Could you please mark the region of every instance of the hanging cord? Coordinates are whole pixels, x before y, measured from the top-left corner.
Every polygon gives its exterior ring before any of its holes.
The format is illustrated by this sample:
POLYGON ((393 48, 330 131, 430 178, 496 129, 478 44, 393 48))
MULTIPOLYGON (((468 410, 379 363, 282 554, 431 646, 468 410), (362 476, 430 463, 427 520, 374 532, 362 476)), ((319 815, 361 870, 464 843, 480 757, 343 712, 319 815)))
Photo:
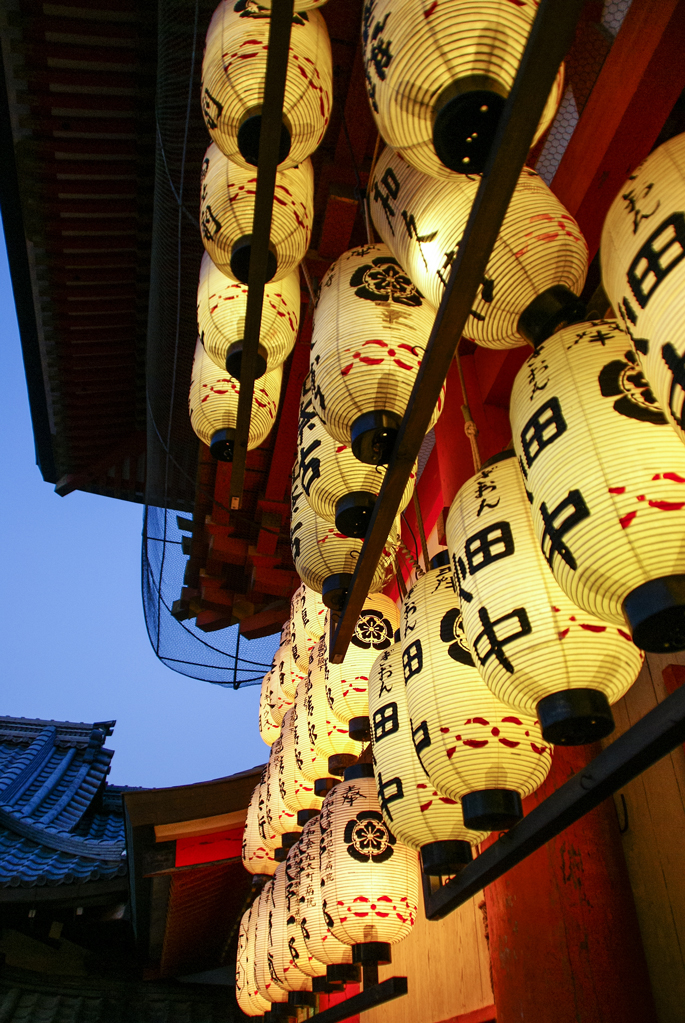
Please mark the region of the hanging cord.
POLYGON ((398 587, 400 597, 403 601, 407 594, 407 590, 402 573, 399 561, 399 556, 396 554, 394 562, 395 575, 398 587))
POLYGON ((425 570, 428 573, 430 566, 427 543, 425 532, 424 523, 421 511, 420 504, 416 490, 415 488, 413 494, 413 503, 418 525, 425 570))
POLYGON ((455 355, 455 359, 459 375, 462 393, 463 401, 461 408, 465 424, 464 429, 470 441, 473 462, 475 471, 479 471, 482 463, 477 440, 478 430, 475 422, 471 416, 459 351, 460 340, 455 355))
POLYGON ((310 297, 312 311, 315 307, 317 302, 317 297, 315 291, 313 282, 306 263, 306 259, 303 259, 300 264, 310 297))
POLYGON ((381 136, 378 132, 376 140, 366 189, 362 199, 366 226, 368 244, 371 245, 375 244, 375 236, 370 213, 370 206, 369 191, 379 152, 380 142, 381 136))

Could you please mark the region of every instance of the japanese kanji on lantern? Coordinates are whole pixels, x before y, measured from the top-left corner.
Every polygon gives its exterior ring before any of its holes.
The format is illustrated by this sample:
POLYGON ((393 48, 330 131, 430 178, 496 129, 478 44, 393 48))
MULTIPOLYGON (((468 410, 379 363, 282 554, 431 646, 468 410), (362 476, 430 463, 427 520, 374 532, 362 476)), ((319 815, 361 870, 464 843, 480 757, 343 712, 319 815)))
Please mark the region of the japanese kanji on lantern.
POLYGON ((449 564, 426 572, 414 585, 404 600, 401 613, 402 655, 408 713, 412 723, 415 748, 423 766, 435 788, 451 799, 461 799, 464 821, 469 829, 489 831, 509 828, 522 817, 522 799, 541 785, 551 768, 551 748, 543 739, 538 722, 503 703, 488 689, 475 666, 464 633, 459 600, 449 564))
MULTIPOLYGON (((400 150, 408 161, 422 173, 443 178, 454 172, 473 175, 483 171, 506 99, 510 92, 537 8, 534 0, 439 0, 365 0, 362 27, 367 92, 374 117, 386 144, 400 150)), ((547 99, 533 145, 552 122, 563 93, 563 65, 547 99)))
POLYGON ((320 856, 322 908, 329 929, 339 940, 353 947, 353 962, 391 962, 390 946, 408 935, 416 919, 418 898, 419 870, 416 852, 397 840, 386 824, 380 809, 372 765, 363 763, 347 768, 343 782, 334 788, 325 799, 320 816, 322 838, 320 856))
POLYGON ((285 863, 280 864, 274 876, 272 906, 270 910, 270 926, 268 950, 276 980, 287 991, 311 990, 311 977, 325 975, 325 966, 313 958, 307 950, 299 925, 299 849, 295 847, 289 850, 285 863))
MULTIPOLYGON (((522 170, 463 333, 481 346, 497 348, 512 348, 551 332, 561 325, 584 317, 584 306, 578 298, 587 275, 588 247, 576 222, 536 172, 526 167, 522 170)), ((439 306, 479 185, 479 179, 453 175, 449 180, 436 180, 419 173, 390 148, 386 148, 376 163, 370 195, 371 214, 377 230, 416 287, 435 307, 439 306)))
POLYGON ((380 806, 386 823, 400 841, 420 852, 423 873, 446 876, 455 873, 472 859, 471 847, 484 839, 488 833, 469 830, 465 826, 460 802, 437 791, 425 772, 415 750, 405 691, 401 646, 398 642, 379 655, 373 665, 369 682, 369 709, 374 769, 380 806))
MULTIPOLYGON (((347 537, 337 531, 334 525, 316 515, 306 499, 299 479, 293 482, 291 492, 291 549, 295 567, 302 581, 310 588, 321 594, 326 607, 337 609, 341 607, 350 584, 362 546, 361 539, 347 537)), ((395 523, 387 540, 370 586, 370 592, 375 593, 382 589, 390 575, 395 554, 399 541, 399 530, 395 523)))
POLYGON ((298 754, 295 731, 297 710, 294 705, 285 714, 281 728, 281 753, 278 761, 279 783, 284 803, 288 809, 295 813, 299 824, 299 811, 310 810, 318 812, 321 806, 321 797, 315 793, 314 780, 305 778, 298 761, 298 754))
POLYGON ((239 928, 236 967, 236 999, 241 1010, 248 1016, 261 1016, 270 1009, 272 1003, 259 994, 254 977, 254 966, 257 904, 253 903, 243 914, 239 928))
POLYGON ((321 827, 318 815, 306 824, 298 843, 300 850, 299 916, 300 927, 308 950, 318 961, 327 965, 352 963, 352 948, 334 936, 327 924, 322 907, 322 897, 320 859, 321 827))
MULTIPOLYGON (((256 170, 243 168, 229 160, 213 143, 208 149, 203 162, 200 213, 200 227, 203 243, 213 262, 228 277, 246 284, 248 279, 256 186, 256 170)), ((280 281, 294 271, 304 256, 309 245, 313 215, 313 172, 311 162, 308 158, 296 167, 277 171, 267 268, 267 281, 280 281)))
POLYGON ((278 676, 278 685, 289 707, 294 701, 297 685, 307 672, 302 671, 295 660, 292 649, 292 641, 291 620, 289 617, 282 626, 280 641, 273 660, 273 667, 278 676))
POLYGON ((662 144, 633 172, 616 197, 606 217, 601 238, 602 281, 613 308, 633 340, 638 359, 654 395, 681 440, 685 441, 685 340, 681 326, 685 311, 685 137, 683 133, 662 144))
POLYGON ((576 745, 600 740, 614 729, 610 707, 628 691, 639 672, 644 658, 625 629, 609 624, 575 605, 560 588, 542 554, 533 527, 528 496, 513 449, 496 456, 462 486, 453 503, 446 524, 446 537, 460 594, 465 635, 475 663, 489 689, 504 703, 539 719, 546 742, 576 745))
MULTIPOLYGON (((207 354, 198 338, 194 356, 189 397, 189 412, 191 425, 196 435, 209 447, 214 458, 223 461, 232 461, 240 386, 239 381, 218 368, 207 354)), ((280 395, 283 368, 279 366, 255 383, 248 440, 248 451, 258 447, 268 436, 275 422, 280 395)))
POLYGON ((259 729, 261 738, 267 745, 271 746, 279 734, 280 729, 279 724, 275 722, 271 712, 272 708, 271 702, 273 665, 265 675, 261 685, 259 709, 259 729))
MULTIPOLYGON (((310 363, 313 405, 324 427, 336 441, 351 447, 356 458, 372 464, 386 464, 407 405, 435 317, 435 310, 417 289, 386 245, 366 245, 343 254, 329 270, 323 281, 314 320, 310 363)), ((444 395, 444 388, 433 411, 429 429, 434 425, 441 412, 444 395)))
POLYGON ((534 528, 544 556, 560 586, 574 603, 605 621, 629 629, 638 648, 662 653, 685 648, 685 450, 669 425, 640 369, 629 338, 616 321, 600 321, 568 327, 542 343, 520 370, 513 387, 510 412, 514 442, 531 496, 534 528))
POLYGON ((363 741, 370 741, 368 689, 370 672, 378 654, 391 647, 396 629, 399 628, 399 612, 394 600, 383 594, 375 594, 365 601, 342 664, 329 664, 327 670, 326 696, 330 707, 337 719, 348 726, 350 735, 363 741))
MULTIPOLYGON (((265 717, 265 728, 270 737, 271 733, 270 724, 271 720, 279 730, 285 712, 293 703, 295 690, 299 677, 299 673, 289 659, 288 663, 289 672, 284 672, 285 662, 276 659, 283 648, 285 636, 289 642, 288 628, 290 622, 286 622, 281 633, 281 641, 274 657, 270 671, 265 676, 263 682, 265 689, 264 697, 265 717), (284 684, 286 680, 289 685, 288 692, 284 691, 284 684), (268 707, 268 718, 265 714, 268 707)), ((265 738, 268 745, 273 744, 265 738)))
MULTIPOLYGON (((255 168, 258 161, 270 21, 267 11, 238 4, 233 0, 222 0, 214 13, 207 32, 202 71, 202 114, 212 139, 227 157, 242 165, 255 168)), ((330 42, 325 21, 316 10, 293 15, 283 105, 283 115, 279 151, 279 167, 294 167, 313 153, 321 141, 329 121, 332 98, 332 63, 330 42)))
POLYGON ((303 689, 303 701, 306 729, 300 729, 300 709, 298 703, 298 713, 296 742, 303 764, 303 773, 309 778, 314 770, 325 765, 325 770, 314 779, 320 783, 314 790, 324 792, 331 788, 330 774, 342 774, 335 764, 355 761, 361 752, 362 743, 350 736, 348 726, 336 718, 330 707, 326 692, 331 672, 335 672, 340 667, 329 662, 326 636, 321 638, 312 652, 307 681, 303 689), (308 751, 313 749, 315 760, 308 751), (339 759, 331 762, 334 757, 339 759))
POLYGON ((295 592, 291 600, 291 610, 290 627, 292 656, 298 669, 305 675, 308 670, 310 652, 317 641, 308 635, 305 623, 305 618, 307 602, 307 588, 303 582, 295 592))
MULTIPOLYGON (((272 1002, 287 1002, 289 989, 284 979, 273 967, 274 956, 278 954, 280 943, 274 944, 274 923, 282 910, 283 898, 282 885, 277 893, 280 897, 277 902, 276 883, 278 872, 269 879, 262 889, 255 903, 256 910, 254 974, 258 992, 266 1000, 272 1002)), ((306 985, 307 979, 293 966, 287 975, 289 981, 291 972, 306 985)), ((283 875, 284 864, 280 864, 280 870, 283 875)))
POLYGON ((248 807, 243 835, 242 850, 242 864, 249 873, 263 875, 271 875, 276 871, 277 863, 273 856, 273 848, 266 844, 261 833, 259 825, 259 804, 261 795, 260 782, 253 791, 248 807))
POLYGON ((316 726, 312 720, 311 732, 307 711, 307 699, 313 688, 313 683, 308 677, 298 685, 294 707, 293 734, 296 753, 296 761, 302 774, 305 779, 315 784, 315 793, 324 794, 335 783, 334 778, 329 776, 328 767, 328 754, 320 755, 315 751, 315 732, 316 726))
MULTIPOLYGON (((300 484, 307 500, 317 515, 335 524, 337 530, 347 537, 364 538, 385 474, 385 466, 368 464, 357 459, 349 446, 336 441, 325 429, 314 408, 312 399, 310 374, 304 380, 300 404, 298 452, 298 468, 300 484)), ((415 463, 406 486, 399 509, 403 511, 411 498, 416 480, 417 467, 415 463)))
MULTIPOLYGON (((198 332, 207 353, 215 364, 235 378, 240 380, 247 299, 247 285, 227 278, 215 265, 206 251, 202 259, 197 299, 198 332)), ((300 317, 300 292, 299 271, 295 270, 283 279, 265 286, 259 339, 256 374, 257 379, 283 363, 290 353, 296 340, 300 317)))
POLYGON ((282 734, 272 745, 268 763, 266 767, 265 780, 266 797, 265 801, 266 821, 269 828, 280 839, 282 848, 289 848, 298 839, 301 828, 297 822, 297 811, 290 810, 285 801, 283 792, 281 788, 282 770, 283 743, 282 734))

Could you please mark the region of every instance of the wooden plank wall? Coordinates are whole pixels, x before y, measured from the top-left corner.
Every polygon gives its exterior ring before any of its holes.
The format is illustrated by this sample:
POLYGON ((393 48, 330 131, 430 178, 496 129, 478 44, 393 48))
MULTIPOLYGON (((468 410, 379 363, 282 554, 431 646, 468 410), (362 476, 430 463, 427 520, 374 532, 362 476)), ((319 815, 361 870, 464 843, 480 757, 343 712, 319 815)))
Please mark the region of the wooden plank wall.
POLYGON ((483 913, 479 906, 484 896, 479 895, 442 920, 430 923, 425 919, 421 895, 417 922, 409 937, 392 948, 393 964, 379 968, 380 980, 397 975, 407 976, 409 990, 406 996, 362 1014, 363 1023, 439 1023, 493 1004, 493 997, 490 976, 490 964, 483 913))
MULTIPOLYGON (((682 747, 663 759, 617 793, 614 797, 622 833, 623 846, 634 896, 658 1017, 660 1023, 682 1023, 685 1013, 685 755, 682 747)), ((661 673, 668 663, 685 665, 685 653, 668 655, 649 655, 638 679, 626 695, 613 709, 617 728, 611 738, 616 738, 668 696, 661 673)))

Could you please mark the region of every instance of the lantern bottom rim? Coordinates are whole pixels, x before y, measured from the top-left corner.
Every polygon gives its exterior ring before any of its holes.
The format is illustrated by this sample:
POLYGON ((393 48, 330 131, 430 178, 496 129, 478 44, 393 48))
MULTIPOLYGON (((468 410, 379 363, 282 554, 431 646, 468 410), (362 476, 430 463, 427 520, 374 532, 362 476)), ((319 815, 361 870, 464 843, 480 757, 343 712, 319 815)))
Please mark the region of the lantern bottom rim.
POLYGON ((353 963, 364 965, 379 964, 384 964, 386 965, 391 963, 391 951, 390 944, 385 942, 365 942, 352 945, 352 953, 353 963))
POLYGON ((285 832, 281 835, 282 847, 286 850, 294 846, 301 836, 301 831, 285 832))
POLYGON ((391 411, 381 409, 364 413, 356 418, 350 427, 351 445, 354 456, 360 461, 366 464, 377 465, 384 465, 389 463, 401 421, 401 417, 391 411))
MULTIPOLYGON (((238 129, 237 138, 238 149, 244 160, 250 165, 256 167, 258 163, 262 121, 262 107, 250 108, 245 114, 238 129)), ((278 154, 278 165, 282 164, 290 152, 292 139, 289 125, 285 117, 281 125, 278 154)))
POLYGON ((613 717, 608 700, 605 694, 599 690, 590 688, 577 688, 564 690, 548 695, 538 702, 536 711, 545 741, 555 745, 578 746, 597 741, 611 734, 615 726, 613 717))
MULTIPOLYGON (((248 234, 239 238, 232 247, 230 259, 230 270, 237 280, 244 284, 248 284, 249 270, 251 253, 252 235, 248 234)), ((267 262, 266 281, 272 281, 278 269, 278 260, 273 246, 270 242, 267 254, 267 262)))
POLYGON ((287 855, 287 849, 283 848, 275 848, 273 854, 274 860, 278 863, 286 861, 287 855))
POLYGON ((340 783, 340 779, 335 777, 330 777, 328 776, 314 780, 314 790, 316 795, 324 797, 337 785, 340 783))
POLYGON ((210 442, 210 453, 216 460, 226 462, 232 462, 233 458, 233 454, 235 431, 232 427, 213 432, 210 442))
POLYGON ((302 828, 312 819, 320 814, 320 809, 310 808, 306 809, 301 809, 297 811, 297 824, 302 828))
POLYGON ((329 983, 334 984, 358 983, 360 979, 360 972, 358 964, 350 962, 344 963, 327 964, 326 976, 329 983))
POLYGON ((560 329, 586 319, 586 304, 565 285, 554 285, 541 292, 520 314, 517 325, 517 332, 536 348, 560 329))
POLYGON ((355 763, 345 768, 343 780, 347 782, 357 780, 363 778, 374 778, 374 773, 373 764, 367 762, 355 763))
POLYGON ((362 715, 351 718, 348 723, 348 730, 351 739, 365 743, 371 741, 371 729, 369 715, 362 715))
POLYGON ((420 855, 423 874, 430 876, 444 876, 457 873, 473 860, 470 842, 463 840, 445 840, 428 843, 420 847, 420 855))
POLYGON ((662 576, 642 584, 630 592, 623 602, 623 612, 632 633, 633 642, 642 650, 653 653, 669 653, 685 649, 685 574, 662 576))
POLYGON ((506 101, 507 93, 501 83, 487 75, 469 75, 455 80, 440 93, 433 110, 433 144, 436 154, 445 167, 457 173, 466 174, 480 174, 484 169, 506 101))
POLYGON ((353 754, 334 754, 328 757, 328 773, 338 778, 342 778, 346 769, 357 763, 357 757, 353 754))
POLYGON ((507 830, 515 825, 523 816, 521 797, 518 791, 501 788, 488 789, 470 792, 462 797, 462 807, 465 827, 470 830, 481 831, 507 830))
MULTIPOLYGON (((244 343, 243 338, 231 344, 227 352, 225 362, 227 372, 235 379, 240 380, 242 365, 242 359, 244 343)), ((255 368, 255 380, 260 378, 266 373, 267 367, 268 354, 266 349, 263 345, 258 344, 255 368)))
POLYGON ((345 536, 353 538, 364 538, 375 506, 377 495, 367 491, 354 491, 345 495, 338 500, 335 509, 335 525, 337 530, 345 536))
POLYGON ((288 1003, 290 1006, 301 1007, 314 1007, 316 1004, 316 997, 313 991, 302 990, 298 991, 291 991, 288 995, 288 1003))
POLYGON ((324 605, 331 610, 336 611, 341 611, 353 577, 351 573, 339 573, 328 576, 324 581, 322 587, 322 600, 324 605))

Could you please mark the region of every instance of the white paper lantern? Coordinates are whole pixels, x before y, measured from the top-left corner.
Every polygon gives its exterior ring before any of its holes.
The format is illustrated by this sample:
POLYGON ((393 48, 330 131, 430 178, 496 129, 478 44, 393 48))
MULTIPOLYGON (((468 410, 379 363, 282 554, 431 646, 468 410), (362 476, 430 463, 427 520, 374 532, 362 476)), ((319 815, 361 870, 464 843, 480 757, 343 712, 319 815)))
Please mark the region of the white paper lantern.
MULTIPOLYGON (((435 317, 435 310, 418 291, 386 245, 368 245, 344 253, 329 270, 323 281, 314 319, 310 365, 313 403, 319 418, 332 437, 343 444, 351 446, 356 457, 365 462, 382 465, 388 462, 399 424, 404 415, 435 317)), ((444 399, 444 387, 432 415, 428 429, 432 428, 439 417, 444 399)))
POLYGON ((400 618, 397 606, 393 600, 383 594, 376 594, 365 601, 342 664, 329 664, 326 689, 328 703, 336 718, 349 727, 350 734, 365 741, 369 741, 369 707, 368 696, 369 676, 374 662, 381 651, 389 649, 393 645, 395 631, 399 628, 400 618))
POLYGON ((304 676, 308 672, 309 656, 315 644, 316 640, 308 635, 305 623, 305 615, 307 611, 307 588, 303 582, 295 592, 291 601, 291 616, 290 620, 292 656, 298 669, 304 676))
POLYGON ((299 811, 319 811, 321 806, 321 797, 316 795, 313 780, 305 778, 298 763, 295 729, 296 717, 297 712, 295 707, 291 707, 284 716, 281 732, 281 754, 279 760, 280 784, 283 800, 287 808, 297 815, 299 811))
MULTIPOLYGON (((202 259, 197 300, 198 332, 207 354, 219 368, 240 380, 247 299, 247 285, 228 279, 205 252, 202 259)), ((296 340, 300 319, 300 292, 299 271, 295 271, 276 283, 269 283, 265 286, 258 349, 256 379, 261 377, 283 363, 292 350, 296 340)))
POLYGON ((326 922, 322 906, 322 897, 320 859, 321 829, 319 815, 307 822, 298 844, 300 848, 299 921, 307 949, 319 962, 331 965, 352 963, 352 951, 351 946, 340 941, 333 935, 326 922))
POLYGON ((273 848, 266 844, 262 836, 259 825, 259 806, 261 795, 260 782, 253 791, 248 807, 243 835, 242 850, 242 859, 243 865, 250 874, 271 875, 275 872, 277 864, 273 856, 273 848))
MULTIPOLYGON (((234 0, 222 0, 214 13, 207 33, 202 72, 202 111, 210 136, 228 158, 245 167, 256 167, 258 162, 261 121, 267 60, 270 15, 265 11, 247 4, 240 10, 234 0)), ((312 154, 321 142, 330 118, 332 95, 332 64, 331 47, 325 20, 317 11, 293 16, 283 106, 283 119, 279 151, 279 168, 295 167, 312 154)))
POLYGON ((424 874, 452 875, 472 859, 471 846, 482 841, 488 833, 470 830, 465 827, 460 802, 436 790, 423 768, 415 750, 405 691, 401 645, 397 642, 379 655, 373 665, 369 682, 369 710, 375 775, 380 806, 386 823, 400 841, 420 852, 424 874))
MULTIPOLYGON (((243 168, 229 160, 213 143, 206 152, 203 164, 200 216, 200 227, 203 243, 213 262, 229 278, 247 283, 248 277, 256 188, 256 170, 243 168)), ((268 264, 267 280, 277 282, 291 274, 302 260, 309 246, 313 216, 313 172, 311 162, 308 158, 296 167, 278 171, 276 176, 268 264)))
MULTIPOLYGON (((537 9, 535 0, 452 0, 367 0, 364 9, 362 33, 367 90, 374 118, 386 143, 401 151, 408 162, 423 173, 444 179, 454 173, 469 174, 482 172, 537 9)), ((563 65, 546 102, 533 145, 551 124, 563 94, 563 65)))
POLYGON ((285 863, 286 922, 288 947, 299 970, 309 977, 320 977, 326 975, 326 964, 317 959, 310 950, 305 941, 300 922, 300 893, 302 858, 302 850, 300 840, 289 850, 285 863))
MULTIPOLYGON (((198 338, 194 357, 189 397, 189 410, 191 426, 201 441, 209 446, 213 457, 222 461, 232 461, 240 386, 239 382, 225 371, 221 371, 209 357, 198 338)), ((252 450, 265 441, 274 425, 278 409, 282 379, 282 367, 280 366, 255 382, 253 397, 247 449, 252 450)))
POLYGON ((535 533, 523 478, 513 451, 502 453, 501 460, 485 466, 461 488, 452 505, 445 527, 455 578, 459 580, 465 636, 476 665, 489 688, 501 701, 540 720, 545 741, 573 745, 596 741, 608 735, 615 727, 609 706, 625 695, 639 673, 644 658, 625 630, 608 624, 574 604, 558 586, 541 552, 535 533))
MULTIPOLYGON (((317 515, 335 524, 336 528, 346 536, 361 538, 365 536, 386 471, 385 466, 368 464, 357 460, 350 447, 335 440, 325 429, 315 410, 312 398, 310 374, 306 376, 303 386, 299 411, 298 469, 300 483, 308 502, 317 515)), ((415 487, 417 468, 415 463, 406 486, 398 511, 402 512, 410 500, 415 487)))
POLYGON ((325 799, 320 816, 322 837, 320 862, 323 912, 331 932, 341 941, 353 946, 353 961, 364 962, 366 950, 358 946, 368 946, 369 957, 381 962, 390 961, 389 946, 408 935, 416 919, 418 900, 419 870, 417 853, 397 840, 384 821, 378 801, 372 765, 360 764, 347 769, 344 781, 333 789, 325 799))
MULTIPOLYGON (((339 667, 329 662, 326 638, 323 637, 314 649, 310 659, 310 668, 304 694, 304 708, 307 724, 306 740, 322 763, 327 763, 330 757, 348 757, 352 760, 358 758, 362 747, 361 742, 350 738, 348 727, 337 719, 330 708, 326 693, 330 675, 339 667)), ((302 741, 306 737, 302 732, 302 741)), ((330 773, 327 769, 325 775, 330 773)))
POLYGON ((317 641, 325 634, 328 610, 323 602, 319 593, 305 585, 304 590, 304 601, 302 609, 302 617, 307 636, 317 641))
MULTIPOLYGON (((269 737, 271 733, 270 722, 273 722, 279 731, 284 714, 293 703, 293 699, 284 691, 283 684, 292 682, 289 672, 286 678, 285 662, 277 661, 275 656, 271 668, 263 680, 263 685, 266 689, 265 696, 265 708, 269 708, 265 723, 265 728, 269 737)), ((282 648, 285 625, 281 635, 281 642, 277 651, 282 648)), ((299 672, 294 682, 296 687, 299 672)), ((292 668, 292 663, 288 662, 288 667, 292 668)), ((273 745, 273 740, 267 744, 273 745)))
MULTIPOLYGON (((275 962, 281 943, 274 941, 274 922, 282 910, 283 894, 279 891, 280 898, 277 902, 276 884, 277 872, 264 886, 256 902, 255 952, 254 971, 257 988, 261 997, 271 1002, 287 1002, 289 988, 281 975, 275 968, 275 962)), ((280 865, 281 873, 284 865, 280 865)))
POLYGON ((534 718, 515 711, 494 696, 477 671, 465 639, 458 598, 448 565, 429 571, 416 582, 402 604, 402 654, 408 711, 412 722, 415 747, 425 770, 436 788, 450 798, 461 799, 465 824, 475 830, 497 830, 509 827, 522 816, 521 799, 540 786, 551 768, 551 752, 534 718))
MULTIPOLYGON (((519 178, 464 331, 465 335, 484 347, 507 348, 524 344, 527 337, 543 325, 550 331, 560 324, 582 317, 584 307, 577 298, 584 285, 588 263, 588 247, 576 222, 536 172, 526 167, 519 178)), ((419 173, 389 147, 378 158, 369 193, 374 226, 415 285, 435 307, 439 306, 481 179, 453 175, 449 180, 435 180, 419 173)))
POLYGON ((284 799, 285 791, 283 783, 283 770, 282 766, 283 748, 282 734, 272 745, 265 776, 266 798, 265 807, 267 824, 274 834, 281 837, 282 845, 287 847, 297 840, 297 834, 302 830, 297 821, 297 812, 290 809, 284 799))
POLYGON ((660 653, 685 648, 685 527, 682 513, 685 506, 685 450, 661 413, 638 366, 628 337, 615 321, 598 321, 563 330, 542 344, 519 371, 512 393, 511 415, 514 440, 531 494, 534 527, 545 557, 560 586, 575 603, 604 620, 629 628, 638 647, 660 653))
POLYGON ((242 916, 239 933, 236 967, 236 998, 241 1009, 247 1016, 260 1016, 270 1009, 272 1003, 260 995, 256 985, 254 970, 257 904, 253 903, 242 916))
POLYGON ((269 746, 271 746, 280 733, 280 726, 275 722, 271 712, 272 676, 273 667, 265 675, 261 685, 259 712, 259 729, 262 740, 269 746))
POLYGON ((263 770, 256 802, 256 813, 260 839, 265 846, 272 851, 282 848, 282 831, 276 832, 272 824, 272 820, 269 811, 268 771, 271 761, 269 761, 263 770))
MULTIPOLYGON (((685 309, 685 159, 685 135, 681 134, 660 145, 633 173, 619 192, 606 217, 601 240, 602 279, 607 295, 634 343, 639 361, 653 393, 681 440, 685 441, 685 339, 681 326, 685 309)), ((642 393, 645 400, 650 396, 644 387, 642 393)))
POLYGON ((280 864, 271 882, 272 890, 269 905, 269 923, 268 943, 266 951, 274 978, 284 991, 300 991, 311 990, 311 978, 300 969, 300 957, 297 949, 289 944, 290 933, 287 922, 289 911, 287 892, 286 862, 280 864))
MULTIPOLYGON (((362 540, 358 538, 349 538, 338 532, 334 525, 317 516, 307 501, 299 481, 292 483, 291 496, 291 550, 296 569, 300 577, 308 587, 322 594, 323 601, 329 607, 337 609, 342 605, 361 551, 362 540)), ((399 528, 395 523, 387 540, 368 591, 374 593, 381 590, 391 576, 394 559, 399 542, 399 528)))
MULTIPOLYGON (((325 727, 318 716, 310 722, 307 712, 307 702, 309 695, 313 690, 314 682, 308 677, 298 685, 294 707, 293 733, 295 744, 296 763, 304 778, 311 782, 327 779, 327 784, 321 787, 325 789, 332 787, 333 779, 329 777, 328 764, 328 753, 320 755, 316 752, 314 730, 325 727)), ((311 657, 316 659, 316 670, 318 670, 319 656, 325 657, 325 644, 323 653, 315 647, 311 657)), ((325 671, 322 660, 321 671, 325 671)))
POLYGON ((273 667, 278 674, 278 681, 279 687, 289 707, 293 703, 297 686, 306 673, 301 670, 295 660, 292 649, 291 620, 287 619, 282 628, 279 646, 274 656, 273 667))

